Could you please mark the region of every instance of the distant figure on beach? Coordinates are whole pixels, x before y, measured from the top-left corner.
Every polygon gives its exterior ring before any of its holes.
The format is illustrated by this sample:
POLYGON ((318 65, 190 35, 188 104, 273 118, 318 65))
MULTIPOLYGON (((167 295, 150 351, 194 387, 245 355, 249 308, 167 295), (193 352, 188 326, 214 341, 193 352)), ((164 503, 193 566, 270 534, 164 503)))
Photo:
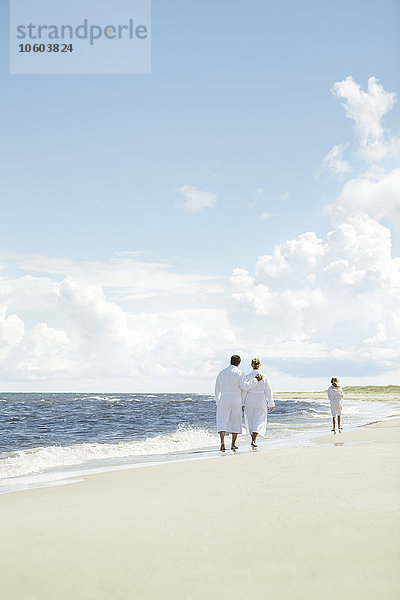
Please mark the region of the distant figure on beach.
POLYGON ((331 380, 331 386, 329 387, 327 392, 330 403, 331 412, 333 420, 333 427, 332 431, 336 434, 336 416, 338 421, 338 430, 340 434, 342 432, 341 421, 342 403, 342 399, 344 396, 343 392, 338 382, 338 378, 334 377, 331 380))
POLYGON ((250 379, 246 379, 246 376, 238 369, 241 359, 239 355, 233 355, 230 360, 230 365, 221 371, 217 377, 215 387, 215 394, 217 409, 217 430, 220 436, 221 445, 220 450, 225 452, 225 444, 224 439, 226 433, 232 433, 231 450, 237 450, 236 442, 237 435, 242 432, 242 391, 248 391, 257 385, 263 378, 262 374, 257 373, 250 379))
MULTIPOLYGON (((265 436, 266 430, 268 410, 272 411, 275 405, 273 394, 270 383, 267 377, 263 376, 263 378, 257 385, 250 389, 242 392, 242 401, 244 409, 246 427, 247 431, 251 436, 251 446, 254 448, 258 447, 256 441, 258 435, 265 436)), ((261 362, 259 358, 252 358, 251 365, 253 370, 247 374, 246 379, 251 381, 259 372, 261 362)))

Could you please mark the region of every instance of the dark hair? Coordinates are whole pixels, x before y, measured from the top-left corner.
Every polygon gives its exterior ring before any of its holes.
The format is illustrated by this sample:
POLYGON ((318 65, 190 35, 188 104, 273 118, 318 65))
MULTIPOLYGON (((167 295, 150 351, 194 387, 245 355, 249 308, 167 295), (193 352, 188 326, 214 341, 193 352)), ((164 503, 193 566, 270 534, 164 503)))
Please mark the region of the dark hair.
POLYGON ((238 355, 232 355, 230 360, 230 364, 236 366, 238 366, 240 364, 241 360, 240 356, 238 355))
POLYGON ((335 387, 341 387, 338 384, 338 378, 334 377, 331 380, 331 384, 335 387))

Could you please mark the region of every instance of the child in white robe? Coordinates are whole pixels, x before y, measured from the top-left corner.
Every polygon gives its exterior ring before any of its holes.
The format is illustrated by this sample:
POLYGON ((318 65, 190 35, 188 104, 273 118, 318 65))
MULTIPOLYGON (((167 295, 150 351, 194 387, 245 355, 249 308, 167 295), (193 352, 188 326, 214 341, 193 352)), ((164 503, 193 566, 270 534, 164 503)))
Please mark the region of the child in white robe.
POLYGON ((343 392, 341 388, 338 383, 338 378, 334 377, 331 380, 331 385, 328 389, 327 393, 330 401, 330 405, 333 422, 333 433, 336 434, 336 416, 338 421, 338 430, 340 434, 342 431, 341 422, 342 404, 342 400, 344 396, 343 392))

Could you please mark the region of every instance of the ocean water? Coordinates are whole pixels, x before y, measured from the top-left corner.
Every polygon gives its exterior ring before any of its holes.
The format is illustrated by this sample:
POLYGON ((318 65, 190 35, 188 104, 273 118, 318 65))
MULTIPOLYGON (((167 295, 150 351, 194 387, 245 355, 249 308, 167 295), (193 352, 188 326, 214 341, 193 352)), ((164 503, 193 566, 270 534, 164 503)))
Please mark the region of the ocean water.
MULTIPOLYGON (((174 461, 227 456, 218 451, 219 441, 215 425, 215 402, 213 396, 198 394, 124 394, 46 393, 2 393, 0 397, 0 493, 22 489, 65 483, 71 478, 94 472, 174 461)), ((331 428, 331 415, 327 400, 289 398, 277 400, 274 412, 270 413, 266 438, 258 442, 260 451, 308 443, 314 438, 329 432, 331 428)), ((343 415, 344 428, 349 429, 400 414, 399 403, 345 400, 343 415)), ((239 438, 239 452, 250 451, 249 436, 243 435, 239 438)))

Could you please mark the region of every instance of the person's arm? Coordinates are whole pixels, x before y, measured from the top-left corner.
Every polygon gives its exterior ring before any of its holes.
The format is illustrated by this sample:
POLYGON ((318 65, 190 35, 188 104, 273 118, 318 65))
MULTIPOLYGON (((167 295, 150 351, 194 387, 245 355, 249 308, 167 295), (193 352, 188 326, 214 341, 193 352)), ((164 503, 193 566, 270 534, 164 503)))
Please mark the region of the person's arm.
POLYGON ((218 374, 216 381, 215 386, 214 396, 215 395, 216 402, 218 402, 220 398, 221 394, 220 383, 220 378, 218 374))
POLYGON ((241 374, 239 377, 239 386, 241 390, 247 392, 258 384, 258 380, 255 375, 255 377, 249 380, 247 380, 245 375, 241 374))
POLYGON ((272 388, 268 379, 269 378, 265 378, 264 380, 265 392, 267 401, 267 405, 270 410, 272 411, 272 410, 275 406, 275 402, 274 400, 272 388))
POLYGON ((244 409, 247 395, 247 389, 246 391, 242 390, 241 392, 242 400, 242 409, 244 409))

